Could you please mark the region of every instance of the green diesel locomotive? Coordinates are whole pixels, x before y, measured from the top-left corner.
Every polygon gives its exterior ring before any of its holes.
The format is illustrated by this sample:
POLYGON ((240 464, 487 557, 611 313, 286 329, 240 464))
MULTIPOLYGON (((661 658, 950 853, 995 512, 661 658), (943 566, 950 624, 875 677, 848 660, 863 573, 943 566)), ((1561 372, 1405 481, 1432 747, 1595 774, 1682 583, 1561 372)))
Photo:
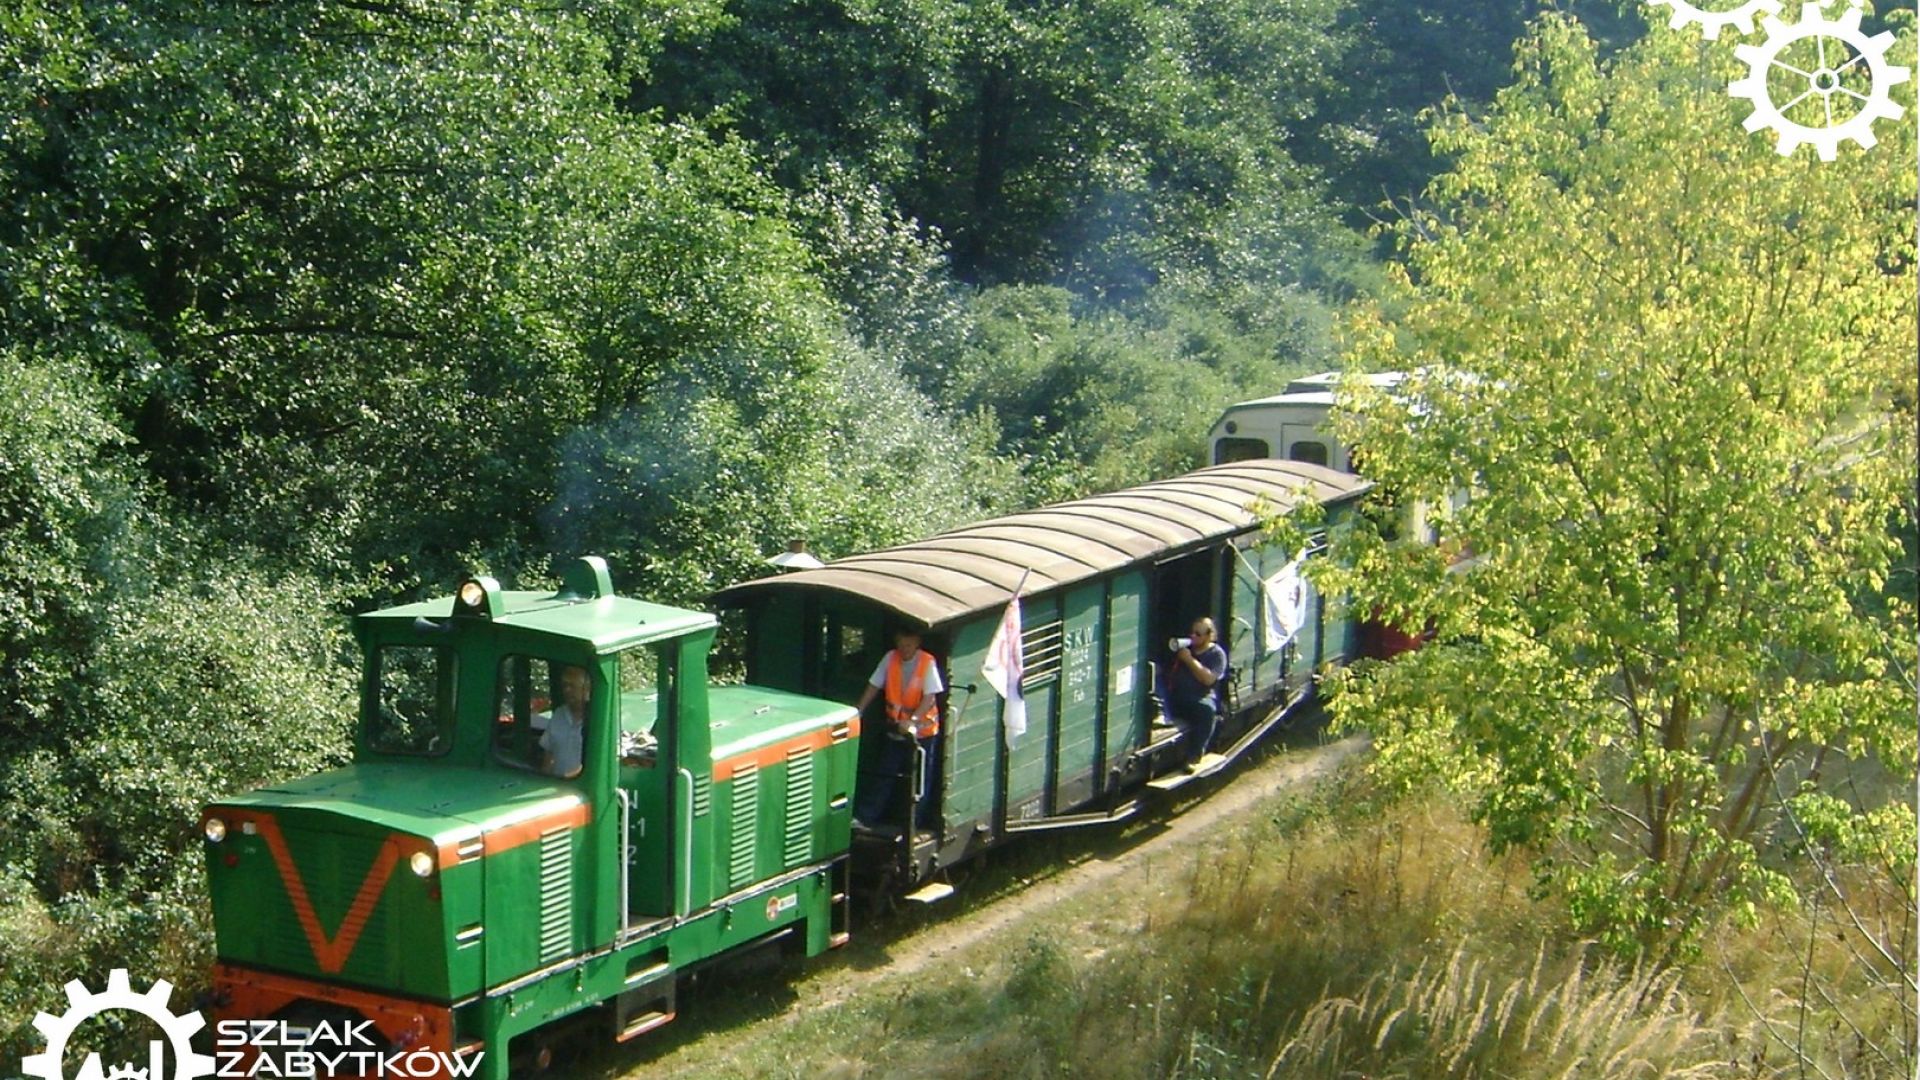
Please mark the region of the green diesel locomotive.
MULTIPOLYGON (((1228 721, 1209 769, 1247 748, 1311 688, 1310 671, 1349 652, 1354 626, 1333 603, 1308 595, 1298 633, 1273 641, 1262 620, 1263 584, 1301 555, 1264 544, 1255 513, 1317 498, 1335 519, 1367 486, 1352 476, 1298 462, 1252 461, 985 523, 929 540, 727 589, 718 601, 746 609, 748 685, 714 685, 707 676, 715 616, 615 596, 604 561, 589 556, 570 567, 558 592, 507 591, 485 576, 465 580, 452 597, 371 612, 354 621, 365 662, 353 765, 210 804, 201 817, 217 935, 214 1005, 218 1020, 285 1021, 276 1031, 355 1032, 363 1046, 316 1048, 320 1074, 358 1075, 372 1060, 405 1060, 407 1074, 501 1076, 542 1054, 560 1024, 595 1022, 613 1039, 630 1039, 673 1018, 678 980, 711 960, 772 943, 812 956, 849 939, 849 895, 857 879, 878 893, 938 896, 945 869, 1021 832, 1119 819, 1188 776, 1169 768, 1179 732, 1156 723, 1155 683, 1166 637, 1201 612, 1215 615, 1233 659, 1228 721), (851 805, 880 755, 850 704, 899 624, 922 630, 951 687, 932 785, 900 784, 894 827, 854 836, 851 805), (976 692, 987 639, 1022 577, 1029 732, 1011 748, 1002 736, 998 698, 976 692)), ((240 1047, 242 1055, 285 1054, 285 1043, 240 1047)))

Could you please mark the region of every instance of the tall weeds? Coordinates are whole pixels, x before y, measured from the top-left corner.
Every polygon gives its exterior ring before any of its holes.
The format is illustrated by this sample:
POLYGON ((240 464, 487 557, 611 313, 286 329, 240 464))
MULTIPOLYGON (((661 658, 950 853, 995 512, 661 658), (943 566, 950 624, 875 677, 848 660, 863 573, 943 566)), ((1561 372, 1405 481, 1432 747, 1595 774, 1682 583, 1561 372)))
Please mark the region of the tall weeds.
POLYGON ((1502 975, 1471 942, 1463 942, 1443 962, 1423 961, 1408 978, 1384 972, 1371 977, 1357 996, 1322 997, 1296 1023, 1267 1066, 1265 1077, 1419 1077, 1520 1076, 1588 1080, 1731 1075, 1715 1031, 1703 1026, 1680 989, 1678 971, 1660 973, 1603 962, 1589 969, 1583 949, 1570 958, 1550 965, 1544 941, 1524 975, 1502 975), (1565 970, 1556 977, 1547 973, 1554 966, 1565 970))

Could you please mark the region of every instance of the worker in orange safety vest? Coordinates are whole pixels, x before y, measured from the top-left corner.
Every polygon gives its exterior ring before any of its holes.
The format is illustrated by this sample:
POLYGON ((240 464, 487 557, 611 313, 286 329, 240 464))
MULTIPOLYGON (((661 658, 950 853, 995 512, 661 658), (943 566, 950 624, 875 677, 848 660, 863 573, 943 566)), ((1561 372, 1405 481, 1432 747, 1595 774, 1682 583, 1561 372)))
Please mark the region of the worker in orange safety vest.
MULTIPOLYGON (((878 664, 856 706, 862 713, 883 693, 889 722, 876 770, 860 778, 861 791, 855 807, 854 826, 866 831, 888 811, 895 781, 913 759, 916 749, 922 752, 921 793, 930 794, 939 730, 938 695, 946 690, 934 657, 923 649, 920 631, 903 625, 895 634, 895 645, 878 664)), ((929 816, 923 811, 922 822, 929 816)))

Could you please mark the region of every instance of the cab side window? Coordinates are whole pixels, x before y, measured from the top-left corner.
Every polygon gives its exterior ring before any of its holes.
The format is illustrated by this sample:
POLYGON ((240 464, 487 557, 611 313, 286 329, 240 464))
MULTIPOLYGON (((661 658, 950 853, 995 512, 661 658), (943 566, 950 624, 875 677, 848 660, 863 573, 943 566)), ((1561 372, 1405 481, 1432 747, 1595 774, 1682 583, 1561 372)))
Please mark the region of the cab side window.
POLYGON ((371 681, 372 699, 367 710, 366 744, 377 753, 439 756, 451 749, 455 661, 452 651, 443 647, 411 645, 388 645, 378 650, 371 681))
POLYGON ((1291 445, 1290 456, 1291 460, 1326 466, 1330 463, 1327 444, 1318 441, 1297 441, 1291 445))
POLYGON ((501 764, 562 778, 575 778, 581 773, 588 743, 587 734, 595 690, 593 674, 588 668, 542 657, 512 654, 501 659, 496 679, 492 754, 501 764))
POLYGON ((643 646, 618 654, 618 669, 620 716, 619 754, 622 764, 630 767, 651 768, 658 762, 660 722, 663 711, 671 706, 673 673, 671 659, 658 646, 643 646))

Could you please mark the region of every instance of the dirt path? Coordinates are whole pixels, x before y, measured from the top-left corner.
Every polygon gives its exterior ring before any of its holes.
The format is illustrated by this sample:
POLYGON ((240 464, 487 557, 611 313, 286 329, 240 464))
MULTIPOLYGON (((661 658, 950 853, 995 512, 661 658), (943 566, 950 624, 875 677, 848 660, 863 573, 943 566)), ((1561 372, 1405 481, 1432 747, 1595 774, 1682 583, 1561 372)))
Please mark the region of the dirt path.
POLYGON ((807 991, 788 1013, 789 1017, 836 1005, 880 980, 904 979, 931 964, 942 962, 987 940, 1017 938, 1020 927, 1069 898, 1103 886, 1153 860, 1195 851, 1198 839, 1278 793, 1312 784, 1327 776, 1367 744, 1363 736, 1352 736, 1321 747, 1274 756, 1231 773, 1207 796, 1166 817, 1156 833, 1111 854, 1092 854, 1065 870, 973 911, 934 921, 921 932, 896 938, 889 949, 894 958, 886 966, 872 969, 838 968, 807 980, 807 991))

